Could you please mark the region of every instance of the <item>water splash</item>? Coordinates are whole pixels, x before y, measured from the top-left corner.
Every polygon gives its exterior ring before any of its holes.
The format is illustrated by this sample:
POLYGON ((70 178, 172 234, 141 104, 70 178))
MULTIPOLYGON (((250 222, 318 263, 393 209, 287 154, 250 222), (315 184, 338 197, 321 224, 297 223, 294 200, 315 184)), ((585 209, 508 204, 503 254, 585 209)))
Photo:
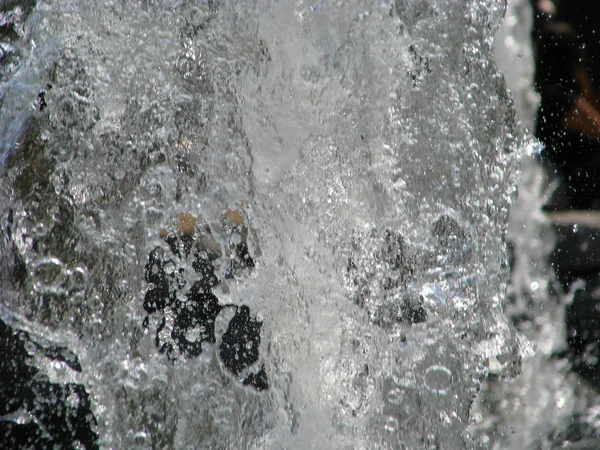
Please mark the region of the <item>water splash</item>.
POLYGON ((95 3, 75 1, 39 3, 24 23, 19 70, 3 72, 3 109, 13 112, 1 120, 4 177, 2 184, 2 287, 4 304, 31 326, 77 352, 97 425, 99 444, 106 447, 229 448, 463 448, 471 446, 466 430, 471 402, 492 364, 498 373, 515 374, 519 363, 519 345, 502 312, 507 273, 503 237, 514 186, 515 156, 524 145, 504 83, 492 60, 492 38, 503 14, 503 2, 397 1, 241 2, 223 1, 198 2, 95 3), (269 388, 258 390, 253 380, 264 369, 269 388), (157 274, 145 270, 161 248, 157 274), (206 276, 214 276, 217 282, 193 289, 206 276), (175 224, 182 217, 194 217, 194 226, 175 224))

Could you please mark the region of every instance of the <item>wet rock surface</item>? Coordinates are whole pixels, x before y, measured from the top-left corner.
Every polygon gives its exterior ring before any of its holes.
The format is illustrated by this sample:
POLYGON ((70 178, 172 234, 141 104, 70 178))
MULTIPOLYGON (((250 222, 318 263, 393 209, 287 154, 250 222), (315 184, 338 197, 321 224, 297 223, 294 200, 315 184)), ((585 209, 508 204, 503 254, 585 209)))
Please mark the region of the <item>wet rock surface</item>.
POLYGON ((13 327, 0 319, 0 380, 0 434, 3 448, 31 448, 35 449, 62 448, 68 449, 83 448, 90 450, 99 449, 95 418, 91 408, 90 396, 83 385, 75 383, 58 383, 50 381, 44 370, 36 366, 34 356, 46 358, 53 364, 66 364, 70 370, 81 372, 81 367, 76 356, 66 348, 40 345, 26 332, 13 327))
MULTIPOLYGON (((260 331, 262 322, 251 316, 248 306, 225 305, 213 294, 213 288, 221 283, 215 265, 219 264, 221 256, 220 244, 215 240, 208 225, 196 224, 201 220, 188 213, 181 213, 176 231, 161 230, 161 236, 167 248, 158 247, 151 251, 145 266, 145 279, 150 286, 144 297, 143 307, 148 314, 159 316, 156 328, 155 344, 160 353, 166 353, 169 359, 176 359, 179 354, 188 358, 198 357, 203 351, 203 345, 216 343, 215 330, 215 321, 224 308, 235 308, 235 313, 218 344, 218 354, 225 368, 245 385, 250 385, 260 391, 268 388, 267 376, 264 367, 255 372, 248 369, 259 361, 260 331), (194 270, 192 276, 186 273, 190 268, 194 270)), ((254 269, 254 262, 249 253, 246 241, 247 231, 240 212, 229 211, 225 216, 226 222, 234 227, 228 233, 240 233, 239 241, 231 245, 233 251, 223 278, 232 279, 241 269, 254 269)), ((148 328, 150 320, 148 315, 142 324, 148 328)))

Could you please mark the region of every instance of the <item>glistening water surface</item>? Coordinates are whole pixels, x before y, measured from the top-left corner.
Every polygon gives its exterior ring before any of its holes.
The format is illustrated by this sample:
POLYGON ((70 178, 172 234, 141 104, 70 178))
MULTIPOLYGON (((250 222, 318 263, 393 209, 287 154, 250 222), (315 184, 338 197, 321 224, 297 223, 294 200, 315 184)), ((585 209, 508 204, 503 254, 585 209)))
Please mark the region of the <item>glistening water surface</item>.
POLYGON ((3 3, 0 133, 2 168, 1 319, 7 350, 20 363, 7 371, 26 385, 27 401, 14 396, 2 412, 2 430, 15 443, 67 442, 75 448, 354 449, 456 449, 476 446, 466 431, 472 403, 488 373, 514 377, 530 345, 509 326, 503 311, 508 271, 504 239, 510 203, 515 194, 516 160, 530 141, 518 124, 504 81, 494 64, 492 43, 505 9, 504 1, 405 0, 370 2, 361 0, 267 1, 55 1, 3 3))

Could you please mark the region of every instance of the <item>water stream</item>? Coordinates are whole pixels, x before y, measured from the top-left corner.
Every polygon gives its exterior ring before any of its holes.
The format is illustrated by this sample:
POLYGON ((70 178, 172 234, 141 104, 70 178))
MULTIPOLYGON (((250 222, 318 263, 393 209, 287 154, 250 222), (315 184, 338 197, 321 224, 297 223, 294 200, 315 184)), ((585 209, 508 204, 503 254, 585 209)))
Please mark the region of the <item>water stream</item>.
POLYGON ((509 324, 504 309, 509 278, 506 245, 509 209, 515 197, 519 157, 534 146, 518 118, 504 80, 494 61, 493 41, 506 9, 503 0, 404 0, 262 0, 22 1, 2 3, 0 102, 1 330, 10 364, 3 368, 32 401, 5 390, 0 430, 16 445, 45 447, 57 442, 75 448, 348 449, 478 449, 485 431, 470 430, 473 403, 488 376, 515 378, 523 357, 532 355, 532 343, 509 324))

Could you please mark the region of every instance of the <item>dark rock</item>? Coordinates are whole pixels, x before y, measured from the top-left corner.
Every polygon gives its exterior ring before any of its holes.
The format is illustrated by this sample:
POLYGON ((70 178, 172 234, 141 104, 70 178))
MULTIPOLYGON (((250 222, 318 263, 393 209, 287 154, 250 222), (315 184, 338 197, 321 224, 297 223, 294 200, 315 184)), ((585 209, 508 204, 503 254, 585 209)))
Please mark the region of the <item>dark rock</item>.
MULTIPOLYGON (((190 358, 198 357, 203 352, 202 343, 216 343, 215 324, 217 317, 224 307, 213 293, 213 288, 221 282, 216 273, 215 264, 222 254, 219 244, 212 236, 208 225, 198 226, 199 218, 187 213, 181 213, 179 219, 179 233, 161 230, 161 236, 168 248, 157 247, 149 254, 145 269, 145 279, 150 285, 144 297, 143 307, 149 315, 161 314, 156 331, 155 344, 159 352, 174 360, 180 355, 190 358), (187 292, 185 272, 191 266, 197 278, 187 292), (172 330, 167 328, 167 315, 173 315, 172 330), (182 300, 182 292, 186 299, 182 300)), ((250 309, 246 306, 240 306, 231 320, 219 346, 219 356, 225 368, 234 375, 245 377, 240 380, 243 385, 249 385, 260 391, 268 388, 268 378, 263 367, 258 372, 247 374, 247 369, 259 360, 260 331, 262 324, 250 315, 250 309)), ((255 267, 246 243, 247 231, 240 212, 229 211, 234 231, 242 237, 241 241, 230 247, 232 252, 229 268, 225 274, 225 278, 233 277, 238 269, 255 267)), ((143 323, 144 329, 150 326, 150 316, 146 316, 143 323)))
POLYGON ((171 336, 176 342, 181 353, 189 357, 195 357, 202 353, 202 342, 215 343, 215 320, 222 308, 218 301, 217 297, 212 294, 203 292, 200 283, 195 283, 191 290, 186 295, 188 300, 184 302, 179 301, 175 303, 174 310, 176 317, 171 336), (197 334, 193 341, 186 336, 190 331, 195 329, 197 334))
POLYGON ((239 375, 244 370, 256 362, 259 356, 260 334, 262 323, 251 317, 250 316, 250 309, 245 305, 240 307, 231 321, 226 332, 222 338, 219 354, 226 368, 235 375, 239 375))

